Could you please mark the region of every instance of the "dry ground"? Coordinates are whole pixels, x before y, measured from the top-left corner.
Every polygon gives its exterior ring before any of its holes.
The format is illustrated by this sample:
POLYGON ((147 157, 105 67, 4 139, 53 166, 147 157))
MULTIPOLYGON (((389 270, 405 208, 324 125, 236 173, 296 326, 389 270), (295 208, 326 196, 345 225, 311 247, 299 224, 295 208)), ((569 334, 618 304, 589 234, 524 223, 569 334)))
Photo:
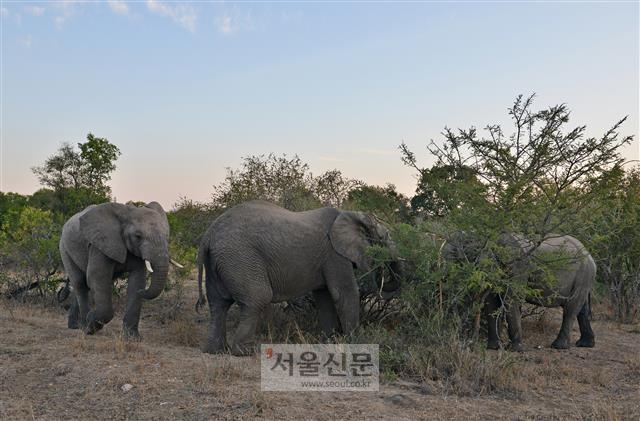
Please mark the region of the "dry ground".
POLYGON ((46 309, 41 306, 0 302, 0 419, 277 419, 435 419, 460 420, 498 418, 505 419, 640 419, 640 326, 621 325, 602 320, 593 322, 598 344, 594 349, 572 348, 564 352, 548 348, 559 326, 559 312, 548 312, 543 319, 525 323, 525 334, 528 350, 515 356, 516 373, 507 389, 495 394, 473 397, 448 396, 436 382, 417 383, 404 380, 383 383, 379 392, 315 392, 293 393, 260 392, 259 358, 205 355, 200 352, 199 345, 206 328, 206 321, 191 309, 192 297, 184 299, 185 305, 176 308, 176 294, 165 293, 163 297, 145 304, 140 330, 144 338, 142 342, 126 342, 119 337, 120 321, 115 319, 96 335, 88 337, 67 329, 63 309, 46 309), (125 383, 134 387, 123 392, 125 383))

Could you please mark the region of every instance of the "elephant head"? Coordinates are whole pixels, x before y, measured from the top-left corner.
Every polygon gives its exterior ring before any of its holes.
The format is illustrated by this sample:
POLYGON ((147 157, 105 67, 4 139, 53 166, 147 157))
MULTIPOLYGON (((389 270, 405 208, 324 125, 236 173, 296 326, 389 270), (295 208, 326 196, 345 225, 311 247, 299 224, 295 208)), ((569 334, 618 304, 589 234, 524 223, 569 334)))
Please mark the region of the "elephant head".
POLYGON ((141 207, 116 203, 106 203, 91 207, 80 218, 80 231, 87 241, 111 259, 121 264, 125 264, 130 254, 145 261, 148 270, 152 273, 150 286, 145 290, 140 291, 141 298, 152 299, 158 296, 163 290, 167 280, 168 268, 171 261, 168 250, 169 228, 167 217, 161 205, 155 201, 141 207))
POLYGON ((399 279, 402 272, 402 265, 396 245, 391 238, 389 230, 375 217, 362 212, 342 211, 336 218, 330 230, 329 237, 335 251, 352 262, 357 269, 366 273, 371 273, 376 279, 377 286, 383 292, 390 293, 398 290, 400 283, 399 279), (367 248, 374 245, 386 247, 390 250, 390 261, 386 262, 384 267, 375 267, 373 259, 367 255, 367 248), (389 272, 389 279, 385 279, 384 272, 389 272))

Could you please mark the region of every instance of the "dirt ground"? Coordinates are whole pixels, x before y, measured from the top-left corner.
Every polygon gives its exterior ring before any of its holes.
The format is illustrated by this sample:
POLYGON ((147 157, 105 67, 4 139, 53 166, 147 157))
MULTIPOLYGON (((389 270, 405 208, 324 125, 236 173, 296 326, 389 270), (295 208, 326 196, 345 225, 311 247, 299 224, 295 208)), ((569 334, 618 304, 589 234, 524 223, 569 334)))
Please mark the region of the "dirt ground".
POLYGON ((444 393, 438 384, 398 380, 381 384, 379 392, 261 392, 259 358, 202 354, 198 348, 206 329, 206 317, 198 316, 186 303, 182 307, 171 305, 171 294, 163 294, 164 298, 145 303, 140 329, 143 339, 140 343, 124 341, 120 336, 121 321, 116 318, 94 337, 67 329, 64 310, 33 304, 18 304, 0 301, 0 419, 256 419, 306 419, 310 420, 359 419, 409 420, 422 419, 468 420, 473 419, 640 419, 640 326, 621 325, 603 320, 593 321, 598 343, 594 349, 574 348, 561 352, 548 347, 559 327, 560 313, 548 312, 544 320, 525 324, 526 351, 514 356, 518 374, 513 393, 498 393, 472 397, 463 397, 444 393))

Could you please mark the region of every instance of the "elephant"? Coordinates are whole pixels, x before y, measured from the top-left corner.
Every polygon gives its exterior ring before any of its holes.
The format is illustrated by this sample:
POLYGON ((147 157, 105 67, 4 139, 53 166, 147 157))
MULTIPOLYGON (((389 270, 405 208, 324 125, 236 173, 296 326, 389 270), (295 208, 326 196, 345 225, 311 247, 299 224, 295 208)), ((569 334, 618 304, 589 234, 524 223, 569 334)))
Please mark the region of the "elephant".
POLYGON ((391 238, 388 229, 373 216, 360 212, 327 207, 301 212, 292 212, 269 202, 257 200, 245 202, 227 210, 212 223, 202 238, 198 254, 199 306, 208 301, 211 317, 208 338, 203 351, 209 353, 221 353, 228 350, 235 355, 249 355, 253 353, 255 330, 261 313, 269 304, 294 299, 312 291, 317 308, 320 326, 326 336, 339 329, 347 335, 359 325, 359 291, 354 269, 380 275, 378 282, 381 292, 392 292, 398 290, 401 267, 396 245, 391 238), (388 264, 391 279, 386 283, 366 252, 367 247, 374 244, 389 248, 392 259, 388 264), (234 301, 240 306, 240 318, 231 347, 226 342, 226 313, 234 301), (203 268, 206 280, 206 300, 202 291, 203 268))
MULTIPOLYGON (((589 320, 590 310, 590 294, 595 282, 596 265, 592 257, 580 241, 569 235, 546 234, 540 242, 535 242, 521 235, 512 233, 502 233, 496 243, 507 253, 498 258, 515 281, 525 282, 529 287, 540 291, 538 295, 526 297, 527 302, 538 306, 563 308, 563 319, 561 329, 551 346, 557 349, 568 349, 569 339, 574 320, 577 318, 581 335, 576 343, 577 347, 595 347, 595 336, 589 320), (548 263, 555 262, 555 266, 550 268, 556 282, 551 285, 547 282, 543 282, 540 270, 535 265, 535 261, 548 263)), ((503 297, 493 292, 486 294, 484 312, 488 327, 487 349, 498 349, 500 344, 497 314, 506 306, 506 316, 511 349, 518 351, 522 351, 521 303, 515 299, 510 299, 509 290, 503 297)), ((444 257, 448 260, 458 260, 463 256, 476 256, 486 252, 486 243, 471 235, 464 233, 457 233, 451 242, 444 247, 444 257)))
POLYGON ((155 298, 162 292, 166 283, 170 263, 182 267, 170 258, 168 250, 169 228, 167 217, 161 205, 156 202, 151 202, 143 206, 138 207, 131 204, 107 203, 89 206, 73 216, 64 224, 59 244, 60 255, 74 295, 68 315, 68 328, 73 329, 83 328, 86 334, 94 334, 113 318, 112 293, 115 278, 128 272, 126 307, 123 322, 123 332, 126 337, 140 338, 138 327, 142 301, 155 298), (151 284, 146 288, 146 272, 151 272, 151 284), (95 308, 90 309, 89 296, 91 292, 95 308))

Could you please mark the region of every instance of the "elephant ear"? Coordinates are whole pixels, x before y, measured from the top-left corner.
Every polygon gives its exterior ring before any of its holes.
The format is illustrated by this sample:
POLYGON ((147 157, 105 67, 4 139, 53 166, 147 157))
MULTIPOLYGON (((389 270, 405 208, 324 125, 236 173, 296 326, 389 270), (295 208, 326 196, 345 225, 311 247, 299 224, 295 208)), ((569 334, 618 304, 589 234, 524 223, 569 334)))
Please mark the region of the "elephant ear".
POLYGON ((80 229, 83 235, 89 243, 96 247, 103 253, 110 258, 120 263, 124 263, 126 259, 127 251, 125 243, 122 236, 122 222, 128 213, 125 205, 114 203, 107 203, 95 206, 85 212, 80 218, 80 229))
POLYGON ((360 212, 351 212, 343 211, 335 220, 331 228, 329 235, 334 250, 354 263, 359 269, 367 271, 371 268, 365 256, 366 248, 370 245, 367 240, 369 233, 369 228, 370 222, 367 215, 360 212))
POLYGON ((165 212, 161 205, 157 202, 153 201, 145 205, 145 207, 152 209, 161 214, 165 214, 165 212))

